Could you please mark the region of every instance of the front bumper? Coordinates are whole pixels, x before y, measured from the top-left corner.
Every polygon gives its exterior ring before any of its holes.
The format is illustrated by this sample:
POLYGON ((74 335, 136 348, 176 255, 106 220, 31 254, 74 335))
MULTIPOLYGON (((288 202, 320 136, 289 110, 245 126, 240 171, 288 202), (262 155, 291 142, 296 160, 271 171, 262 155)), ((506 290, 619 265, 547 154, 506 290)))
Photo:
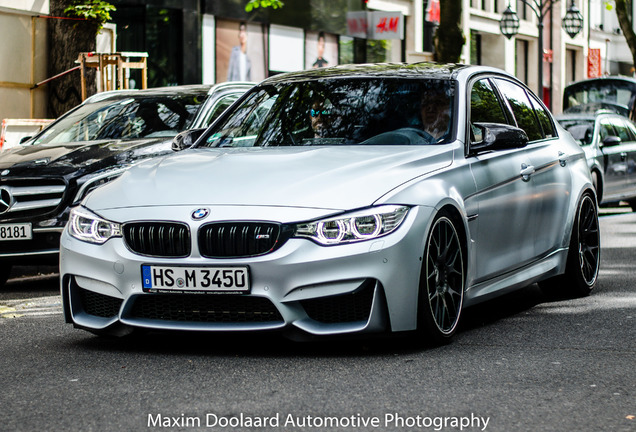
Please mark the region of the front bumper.
MULTIPOLYGON (((62 235, 60 265, 62 294, 67 321, 80 327, 98 332, 125 326, 164 330, 221 331, 260 331, 265 330, 300 331, 313 335, 330 335, 415 330, 417 321, 417 298, 423 246, 432 210, 428 208, 413 208, 400 228, 391 234, 375 240, 337 246, 320 246, 307 239, 291 239, 274 252, 259 257, 228 259, 213 259, 200 257, 195 246, 190 257, 169 259, 137 255, 128 249, 121 238, 114 238, 99 246, 73 239, 66 231, 62 235), (155 265, 230 266, 248 266, 251 284, 250 294, 151 293, 143 291, 141 268, 145 264, 155 265)), ((191 223, 193 232, 197 227, 191 223)))
POLYGON ((29 240, 12 240, 0 242, 0 262, 9 263, 13 265, 20 265, 27 264, 31 265, 48 263, 53 264, 57 263, 58 259, 60 238, 63 228, 56 228, 33 228, 33 238, 29 240))

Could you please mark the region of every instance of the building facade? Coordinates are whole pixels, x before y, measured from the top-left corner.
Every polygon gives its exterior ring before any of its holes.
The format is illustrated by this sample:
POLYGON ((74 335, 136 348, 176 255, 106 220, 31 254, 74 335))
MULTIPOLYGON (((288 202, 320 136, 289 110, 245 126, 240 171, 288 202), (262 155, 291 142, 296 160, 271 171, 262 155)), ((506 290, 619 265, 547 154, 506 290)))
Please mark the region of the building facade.
MULTIPOLYGON (((148 86, 222 82, 231 79, 257 81, 281 72, 350 63, 430 60, 433 56, 432 38, 439 19, 440 0, 288 0, 282 9, 261 8, 251 12, 245 12, 245 0, 110 0, 118 9, 112 14, 113 22, 107 29, 116 43, 98 45, 98 50, 148 52, 148 86)), ((560 113, 563 88, 572 81, 605 74, 633 74, 631 54, 620 31, 612 0, 573 0, 585 18, 583 30, 572 39, 561 29, 561 20, 572 0, 462 0, 462 26, 466 42, 463 48, 461 62, 499 67, 515 75, 541 96, 553 112, 560 113), (520 17, 519 33, 509 40, 502 35, 499 26, 504 11, 509 5, 520 17), (543 82, 539 84, 539 22, 530 5, 538 3, 549 4, 550 9, 543 21, 543 82)), ((46 111, 46 85, 34 89, 34 84, 46 79, 46 28, 49 9, 47 0, 0 0, 0 31, 10 43, 0 46, 0 55, 9 66, 0 71, 0 95, 10 103, 0 106, 0 118, 41 118, 46 111)), ((129 78, 131 87, 139 86, 140 79, 133 71, 129 78)))
POLYGON ((634 75, 630 51, 620 30, 613 0, 515 0, 463 0, 463 26, 466 38, 462 60, 473 64, 483 64, 501 68, 517 76, 542 98, 553 112, 558 113, 563 109, 561 97, 565 86, 572 82, 592 77, 611 74, 634 75), (580 10, 584 18, 583 27, 580 33, 572 39, 562 28, 562 18, 572 3, 580 10), (515 11, 520 19, 519 34, 509 40, 502 36, 498 25, 508 4, 515 11), (541 4, 545 6, 545 16, 543 20, 543 83, 539 84, 539 19, 534 10, 541 4))

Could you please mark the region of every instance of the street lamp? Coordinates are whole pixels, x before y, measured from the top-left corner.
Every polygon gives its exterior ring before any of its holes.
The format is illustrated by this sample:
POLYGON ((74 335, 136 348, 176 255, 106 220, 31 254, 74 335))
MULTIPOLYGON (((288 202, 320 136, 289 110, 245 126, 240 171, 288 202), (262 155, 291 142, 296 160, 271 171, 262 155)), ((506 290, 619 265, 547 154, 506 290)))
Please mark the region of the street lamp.
POLYGON ((500 22, 500 31, 505 37, 509 39, 517 34, 520 25, 518 16, 515 12, 511 10, 510 6, 508 6, 502 15, 502 18, 500 22))
MULTIPOLYGON (((539 96, 543 99, 543 21, 554 3, 558 2, 558 0, 519 0, 530 8, 534 13, 537 19, 538 35, 538 70, 539 96)), ((562 25, 567 34, 572 38, 576 36, 583 28, 583 17, 574 2, 576 0, 572 0, 564 18, 562 20, 562 25)), ((510 4, 503 13, 500 23, 500 30, 503 35, 509 39, 518 34, 519 24, 519 19, 515 11, 511 11, 510 4)))
POLYGON ((574 0, 572 0, 571 4, 562 20, 562 27, 571 38, 573 38, 580 32, 583 27, 583 17, 579 10, 574 3, 574 0))

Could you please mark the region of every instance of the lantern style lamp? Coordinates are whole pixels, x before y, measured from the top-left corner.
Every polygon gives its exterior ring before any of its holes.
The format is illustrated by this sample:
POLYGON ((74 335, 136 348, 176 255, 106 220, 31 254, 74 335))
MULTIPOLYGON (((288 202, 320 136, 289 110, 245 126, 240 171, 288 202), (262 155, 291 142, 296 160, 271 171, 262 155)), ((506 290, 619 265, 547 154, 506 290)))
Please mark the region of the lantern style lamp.
POLYGON ((518 30, 520 25, 518 16, 515 12, 511 10, 510 6, 508 6, 502 15, 502 18, 500 22, 500 31, 505 37, 509 39, 518 34, 518 30))
POLYGON ((562 27, 569 36, 573 38, 582 30, 583 26, 583 17, 579 10, 574 3, 574 0, 572 0, 571 4, 566 13, 562 21, 562 27))

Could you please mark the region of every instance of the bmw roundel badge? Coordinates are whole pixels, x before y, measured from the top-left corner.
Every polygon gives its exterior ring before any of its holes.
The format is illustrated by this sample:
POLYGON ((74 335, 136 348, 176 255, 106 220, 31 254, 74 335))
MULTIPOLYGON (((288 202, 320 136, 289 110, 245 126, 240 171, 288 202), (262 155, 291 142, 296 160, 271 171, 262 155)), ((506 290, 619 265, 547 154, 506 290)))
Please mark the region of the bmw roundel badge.
POLYGON ((192 219, 195 220, 201 220, 207 217, 210 213, 209 209, 205 208, 201 208, 194 210, 191 215, 192 219))

